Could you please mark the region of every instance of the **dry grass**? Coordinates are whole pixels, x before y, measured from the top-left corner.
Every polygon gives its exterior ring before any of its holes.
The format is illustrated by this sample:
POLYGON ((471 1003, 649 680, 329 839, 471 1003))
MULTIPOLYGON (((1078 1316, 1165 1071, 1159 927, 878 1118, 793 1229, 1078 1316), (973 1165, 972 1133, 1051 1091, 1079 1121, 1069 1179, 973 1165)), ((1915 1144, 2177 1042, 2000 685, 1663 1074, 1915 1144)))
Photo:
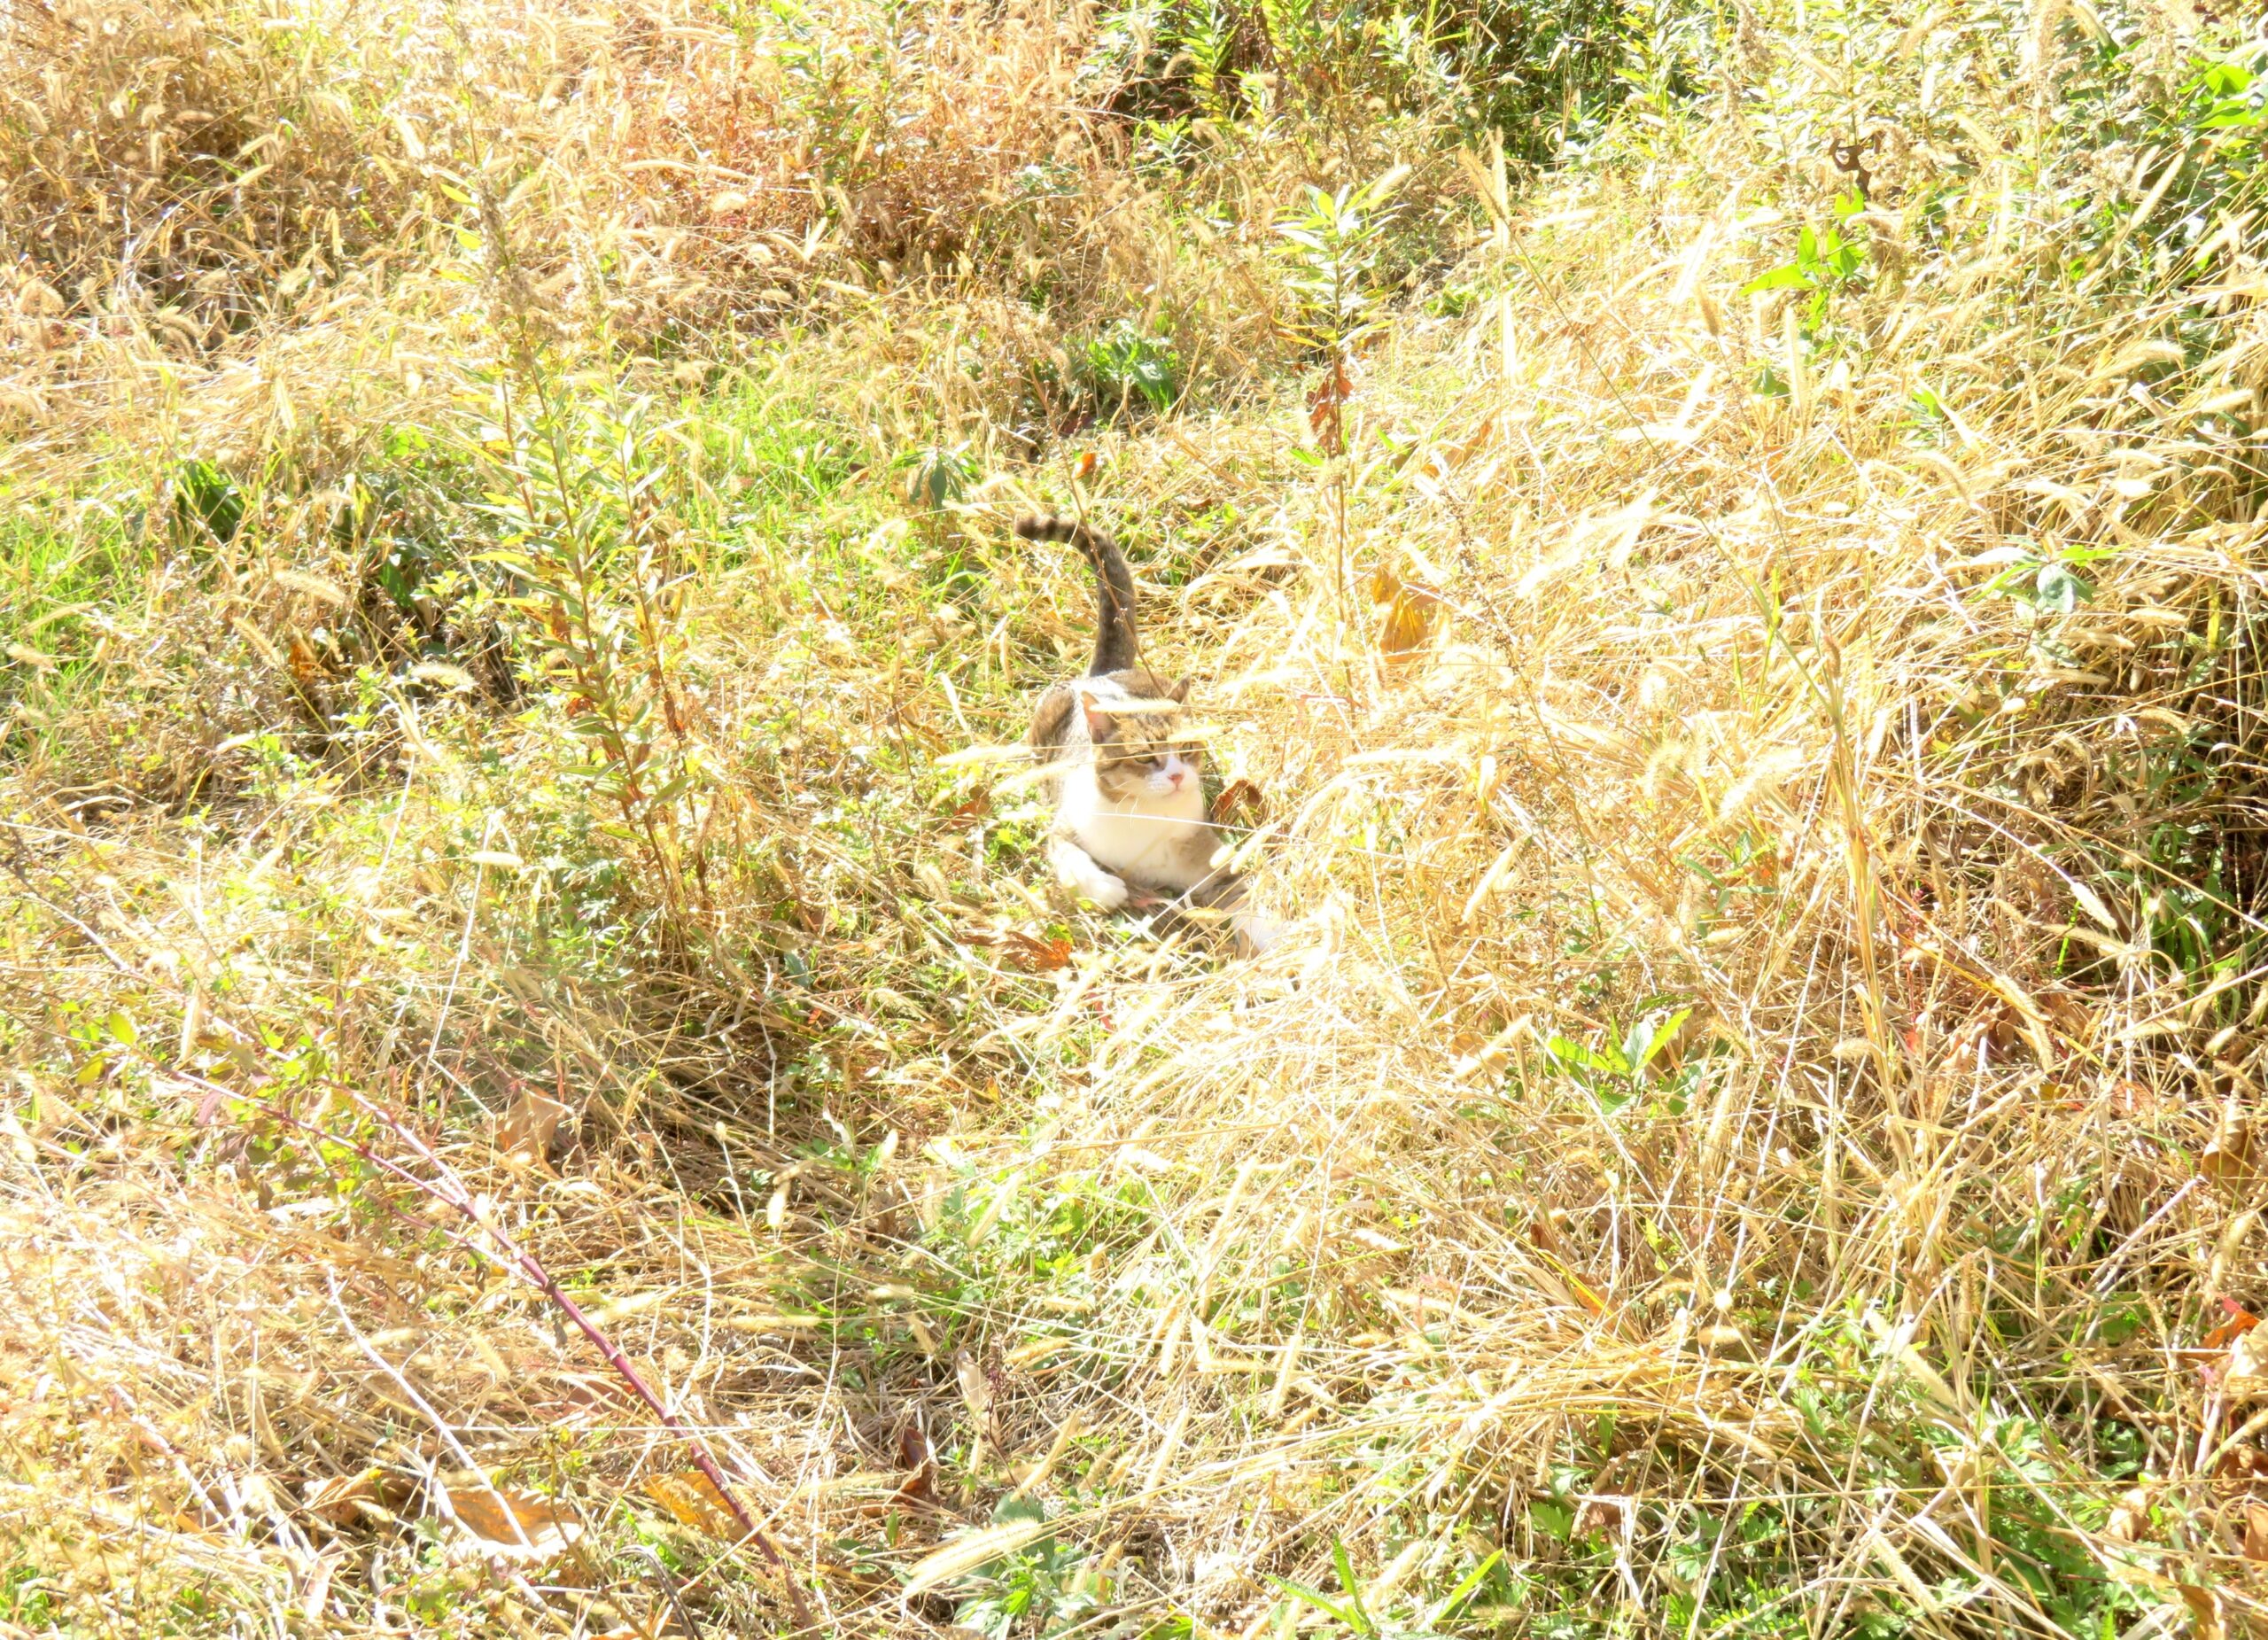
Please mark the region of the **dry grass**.
POLYGON ((2268 1296, 2262 1201, 2258 592, 2264 366, 2255 131, 2202 124, 2181 65, 2237 43, 2163 17, 2038 14, 1974 3, 1937 20, 1743 14, 1718 51, 1665 23, 1591 157, 1511 190, 1442 115, 1254 89, 1167 166, 1087 12, 354 12, 261 31, 233 8, 20 12, 0 77, 0 217, 24 325, 0 610, 13 620, 1 929, 0 1621, 33 1633, 763 1633, 788 1624, 784 1580, 695 1469, 697 1438, 828 1628, 997 1634, 2246 1634, 2268 1621, 2268 1367, 2248 1323, 2268 1296), (1251 785, 1259 881, 1295 928, 1265 962, 1227 966, 1048 900, 1030 793, 966 749, 1014 739, 1021 699, 1082 648, 1084 587, 1002 520, 1036 499, 1079 500, 1124 527, 1161 654, 1200 677, 1223 779, 1251 785), (1360 182, 1405 159, 1417 168, 1346 258, 1370 306, 1332 460, 1311 276, 1276 234, 1308 182, 1360 182), (1174 415, 1115 418, 1075 350, 1120 317, 1170 347, 1186 393, 1174 415), (525 1250, 672 1409, 661 1422, 497 1237, 525 1250), (1852 215, 1834 149, 1865 127, 1871 198, 1852 215), (263 192, 213 167, 288 128, 263 192), (362 187, 366 215, 334 241, 314 200, 362 187), (92 198, 172 212, 160 248, 92 198), (1856 260, 1790 263, 1806 225, 1856 260), (48 72, 99 35, 99 73, 48 72))

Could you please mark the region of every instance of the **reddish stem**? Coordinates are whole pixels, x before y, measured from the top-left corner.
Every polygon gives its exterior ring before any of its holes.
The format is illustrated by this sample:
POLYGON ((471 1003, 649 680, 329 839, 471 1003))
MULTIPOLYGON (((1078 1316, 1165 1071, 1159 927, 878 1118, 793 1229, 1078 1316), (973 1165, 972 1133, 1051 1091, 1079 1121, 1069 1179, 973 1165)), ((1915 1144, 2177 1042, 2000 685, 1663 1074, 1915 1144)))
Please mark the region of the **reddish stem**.
POLYGON ((695 1465, 715 1489, 745 1534, 781 1573, 783 1585, 799 1631, 813 1628, 812 1613, 781 1551, 743 1504, 698 1434, 675 1416, 617 1346, 563 1290, 544 1265, 505 1232, 484 1220, 453 1170, 395 1116, 349 1090, 354 1103, 437 1172, 447 1185, 421 1178, 360 1142, 297 1117, 267 1101, 243 1096, 191 1074, 175 1072, 220 1097, 242 1100, 272 1119, 324 1141, 341 1146, 379 1170, 461 1214, 492 1241, 501 1259, 468 1239, 445 1231, 457 1245, 501 1263, 549 1299, 600 1352, 612 1369, 649 1407, 664 1426, 682 1440, 695 1465))

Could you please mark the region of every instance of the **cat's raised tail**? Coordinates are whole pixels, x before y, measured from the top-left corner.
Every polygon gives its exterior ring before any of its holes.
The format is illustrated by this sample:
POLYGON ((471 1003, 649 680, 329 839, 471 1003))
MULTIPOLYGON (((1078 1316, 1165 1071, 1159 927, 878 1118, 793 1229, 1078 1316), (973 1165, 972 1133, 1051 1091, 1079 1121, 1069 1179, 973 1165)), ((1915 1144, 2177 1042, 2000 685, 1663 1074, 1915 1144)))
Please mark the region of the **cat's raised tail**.
POLYGON ((1020 518, 1014 525, 1016 534, 1028 540, 1070 543, 1088 560, 1097 577, 1098 631, 1087 676, 1101 676, 1135 666, 1138 649, 1133 579, 1126 558, 1111 536, 1076 518, 1043 515, 1020 518))

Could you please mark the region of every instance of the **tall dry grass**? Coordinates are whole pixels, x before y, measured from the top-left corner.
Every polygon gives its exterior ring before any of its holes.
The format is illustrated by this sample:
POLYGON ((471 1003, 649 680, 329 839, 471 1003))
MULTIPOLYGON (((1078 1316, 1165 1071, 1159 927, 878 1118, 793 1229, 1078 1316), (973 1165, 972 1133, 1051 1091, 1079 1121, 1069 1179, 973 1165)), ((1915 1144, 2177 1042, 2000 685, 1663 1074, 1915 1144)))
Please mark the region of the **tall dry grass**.
POLYGON ((689 1456, 697 1435, 829 1628, 1014 1632, 2239 1634, 2259 1623, 2268 1528, 2262 1368, 2256 758, 2261 320, 2247 127, 2206 125, 2183 65, 2237 44, 2163 18, 1969 6, 1929 19, 1741 13, 1700 92, 1641 53, 1619 125, 1589 163, 1523 188, 1438 129, 1402 209, 1343 238, 1366 330, 1344 388, 1316 393, 1315 265, 1270 245, 1301 145, 1242 130, 1256 208, 1220 231, 1050 97, 1076 93, 1077 18, 946 13, 889 58, 905 151, 806 121, 872 90, 862 15, 809 20, 808 55, 734 51, 683 19, 546 29, 501 12, 460 25, 519 76, 454 105, 446 45, 361 58, 430 90, 423 179, 430 253, 341 267, 326 298, 280 291, 239 339, 175 339, 58 279, 23 446, 78 506, 12 535, 28 634, 10 741, 4 1456, 7 1621, 33 1630, 761 1632, 788 1624, 788 1591, 689 1456), (1294 929, 1268 961, 1226 968, 1047 902, 1029 794, 954 750, 1014 737, 1021 693, 1078 651, 1085 588, 998 524, 1032 499, 1092 505, 1136 549, 1158 654, 1199 675, 1223 780, 1247 782, 1259 882, 1294 929), (1120 312, 1142 279, 1210 323, 1245 390, 1118 427, 1037 424, 1010 379, 1054 346, 1006 270, 1029 255, 1060 280, 1060 330, 1120 312), (526 1249, 672 1410, 661 1421, 483 1225, 526 1249), (448 532, 423 628, 380 574, 448 532), (220 458, 241 517, 221 531, 182 456, 220 458), (798 141, 843 197, 764 193, 798 141), (61 617, 35 596, 47 573, 104 602, 61 617), (339 356, 389 360, 380 385, 326 378, 339 356), (710 329, 728 315, 771 337, 730 354, 710 329), (1058 165, 1041 206, 991 193, 1058 165), (1462 224, 1459 258, 1393 291, 1462 224))
POLYGON ((876 291, 966 313, 963 322, 878 326, 903 346, 941 330, 997 355, 978 364, 948 349, 943 419, 972 396, 993 422, 1076 415, 1063 340, 1130 313, 1172 330, 1230 384, 1278 356, 1269 284, 1252 267, 1305 156, 1238 150, 1232 183, 1254 223, 1195 235, 1132 170, 1125 125, 1105 113, 1116 74, 1084 7, 989 12, 931 7, 917 19, 782 9, 728 18, 669 4, 587 10, 315 6, 269 16, 249 7, 101 4, 26 7, 10 17, 0 105, 0 235, 14 346, 6 398, 19 443, 77 449, 93 427, 143 433, 155 408, 180 417, 188 454, 297 458, 319 481, 352 461, 322 434, 423 413, 437 361, 492 348, 463 299, 506 240, 533 300, 568 343, 731 360, 748 339, 858 310, 876 291), (325 408, 333 393, 377 380, 400 401, 325 408))

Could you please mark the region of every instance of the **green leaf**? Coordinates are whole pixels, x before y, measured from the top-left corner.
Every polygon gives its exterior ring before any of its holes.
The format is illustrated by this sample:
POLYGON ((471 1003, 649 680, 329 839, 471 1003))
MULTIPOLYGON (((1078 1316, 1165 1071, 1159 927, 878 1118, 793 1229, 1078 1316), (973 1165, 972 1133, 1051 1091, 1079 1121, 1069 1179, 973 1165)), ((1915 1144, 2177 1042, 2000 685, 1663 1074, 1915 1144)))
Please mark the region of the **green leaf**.
POLYGON ((1636 1068, 1643 1069, 1677 1034, 1692 1014, 1692 1009, 1688 1007, 1678 1010, 1651 1030, 1651 1036, 1643 1053, 1636 1058, 1636 1068))
POLYGON ((1572 1506, 1543 1499, 1531 1499, 1527 1507, 1531 1522, 1537 1529, 1563 1541, 1572 1536, 1575 1513, 1572 1506))
POLYGON ((1430 1629, 1453 1613, 1484 1581, 1503 1558, 1503 1550, 1493 1551, 1447 1596, 1433 1605, 1425 1614, 1422 1627, 1430 1629))
POLYGON ((1791 262, 1768 271, 1742 286, 1744 295, 1780 289, 1811 289, 1814 283, 1813 276, 1798 264, 1791 262))
POLYGON ((1366 1636, 1375 1632, 1375 1627, 1362 1605, 1357 1581, 1343 1543, 1333 1539, 1333 1565, 1354 1614, 1358 1632, 1366 1636))
POLYGON ((1584 1045, 1556 1034, 1546 1042, 1546 1053, 1565 1068, 1612 1072, 1618 1069, 1613 1062, 1584 1045))
POLYGON ((2035 607, 2054 610, 2065 614, 2070 614, 2079 603, 2092 602, 2095 595, 2095 587, 2064 563, 2057 562, 2042 565, 2037 575, 2035 607))
POLYGON ((1655 1038, 1655 1028, 1652 1021, 1642 1019, 1633 1025, 1614 1053, 1622 1062, 1617 1067, 1618 1074, 1632 1074, 1643 1069, 1651 1054, 1655 1038))
POLYGON ((1280 1578, 1270 1576, 1269 1581, 1284 1593, 1325 1613, 1350 1628, 1358 1628, 1356 1621, 1349 1613, 1321 1593, 1280 1578))

